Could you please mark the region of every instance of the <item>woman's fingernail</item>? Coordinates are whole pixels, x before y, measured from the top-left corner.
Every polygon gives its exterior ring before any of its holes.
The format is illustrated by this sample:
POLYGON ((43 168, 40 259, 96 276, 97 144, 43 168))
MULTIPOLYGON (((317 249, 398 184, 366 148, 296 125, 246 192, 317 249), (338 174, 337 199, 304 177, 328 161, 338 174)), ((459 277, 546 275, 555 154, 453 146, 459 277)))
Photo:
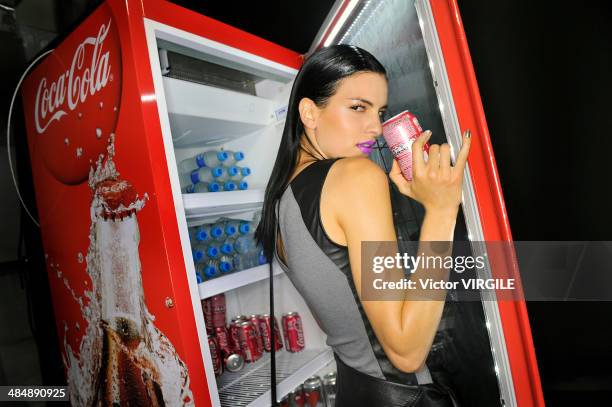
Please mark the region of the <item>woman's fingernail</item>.
POLYGON ((465 137, 467 138, 471 138, 471 132, 468 128, 464 133, 465 137))

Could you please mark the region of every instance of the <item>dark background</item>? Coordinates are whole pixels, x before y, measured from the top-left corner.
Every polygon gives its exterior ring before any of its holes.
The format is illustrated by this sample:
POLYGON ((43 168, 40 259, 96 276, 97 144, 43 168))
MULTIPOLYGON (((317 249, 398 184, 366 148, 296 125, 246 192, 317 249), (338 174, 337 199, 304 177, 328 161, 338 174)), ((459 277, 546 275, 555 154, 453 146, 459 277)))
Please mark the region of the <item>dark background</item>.
MULTIPOLYGON (((568 4, 519 0, 458 0, 481 93, 514 240, 612 240, 611 171, 609 153, 612 149, 611 77, 612 13, 608 1, 575 2, 568 4)), ((0 384, 61 383, 63 379, 57 340, 37 230, 19 209, 8 174, 8 167, 3 162, 1 182, 4 193, 0 207, 4 232, 0 272, 2 332, 28 332, 15 340, 0 334, 0 384), (24 362, 28 349, 34 349, 35 360, 24 362), (19 370, 10 360, 21 361, 19 370), (31 348, 24 346, 29 337, 31 348)), ((531 302, 528 307, 537 357, 547 405, 612 405, 612 307, 611 303, 531 302)), ((83 0, 0 0, 0 5, 16 9, 14 13, 1 9, 0 50, 2 79, 0 83, 2 117, 0 123, 3 138, 9 98, 22 71, 36 54, 51 42, 57 42, 99 2, 83 0)), ((244 2, 192 0, 175 2, 299 52, 306 52, 333 2, 321 0, 308 2, 278 1, 244 2)), ((29 206, 34 204, 25 145, 17 145, 20 180, 29 206)), ((6 156, 6 147, 1 147, 2 159, 6 156)))
MULTIPOLYGON (((612 9, 609 2, 573 2, 569 4, 535 1, 483 0, 458 0, 476 73, 494 150, 514 240, 612 240, 611 169, 608 155, 612 148, 612 119, 610 98, 612 89, 612 9)), ((545 398, 548 406, 565 406, 612 405, 612 302, 531 302, 527 304, 545 398)))

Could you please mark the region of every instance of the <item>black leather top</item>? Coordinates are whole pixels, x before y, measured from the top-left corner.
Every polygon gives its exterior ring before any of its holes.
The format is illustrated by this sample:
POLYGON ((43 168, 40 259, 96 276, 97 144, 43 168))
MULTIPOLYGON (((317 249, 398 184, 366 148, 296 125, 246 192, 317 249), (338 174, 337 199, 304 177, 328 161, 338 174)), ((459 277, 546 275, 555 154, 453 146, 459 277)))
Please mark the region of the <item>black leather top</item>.
POLYGON ((309 165, 300 172, 290 183, 292 191, 299 206, 304 222, 313 238, 322 250, 340 269, 346 276, 366 329, 371 346, 382 372, 387 380, 398 383, 407 384, 417 384, 416 376, 412 373, 406 373, 399 370, 391 364, 377 338, 365 313, 353 282, 348 253, 348 247, 333 242, 326 233, 322 225, 320 215, 320 203, 321 193, 327 174, 332 166, 339 158, 334 158, 317 161, 309 165))

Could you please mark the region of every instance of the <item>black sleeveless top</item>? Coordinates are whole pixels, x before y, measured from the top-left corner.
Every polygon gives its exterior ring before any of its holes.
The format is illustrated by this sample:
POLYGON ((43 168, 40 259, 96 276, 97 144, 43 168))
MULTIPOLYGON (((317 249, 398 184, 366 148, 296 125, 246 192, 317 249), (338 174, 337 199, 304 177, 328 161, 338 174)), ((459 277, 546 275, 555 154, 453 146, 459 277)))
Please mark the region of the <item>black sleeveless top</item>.
POLYGON ((348 247, 339 244, 331 240, 325 231, 321 222, 320 209, 321 192, 327 175, 331 167, 339 158, 318 160, 302 170, 290 183, 293 194, 299 206, 304 223, 319 247, 337 266, 345 275, 358 308, 367 333, 368 339, 381 370, 387 380, 405 384, 417 384, 423 381, 423 375, 418 382, 415 373, 406 373, 399 370, 391 364, 378 340, 364 311, 353 281, 348 252, 348 247))

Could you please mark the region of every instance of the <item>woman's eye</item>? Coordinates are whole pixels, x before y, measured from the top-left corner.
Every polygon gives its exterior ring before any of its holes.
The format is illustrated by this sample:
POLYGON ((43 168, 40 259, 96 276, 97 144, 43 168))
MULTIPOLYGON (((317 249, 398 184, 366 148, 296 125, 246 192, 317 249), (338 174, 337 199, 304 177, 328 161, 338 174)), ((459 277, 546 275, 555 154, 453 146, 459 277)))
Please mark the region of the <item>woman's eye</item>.
POLYGON ((365 110, 365 106, 361 105, 353 105, 352 107, 351 105, 351 109, 355 110, 356 111, 363 111, 365 110))
POLYGON ((380 119, 383 120, 386 118, 386 113, 388 112, 384 111, 380 111, 379 114, 380 119))

